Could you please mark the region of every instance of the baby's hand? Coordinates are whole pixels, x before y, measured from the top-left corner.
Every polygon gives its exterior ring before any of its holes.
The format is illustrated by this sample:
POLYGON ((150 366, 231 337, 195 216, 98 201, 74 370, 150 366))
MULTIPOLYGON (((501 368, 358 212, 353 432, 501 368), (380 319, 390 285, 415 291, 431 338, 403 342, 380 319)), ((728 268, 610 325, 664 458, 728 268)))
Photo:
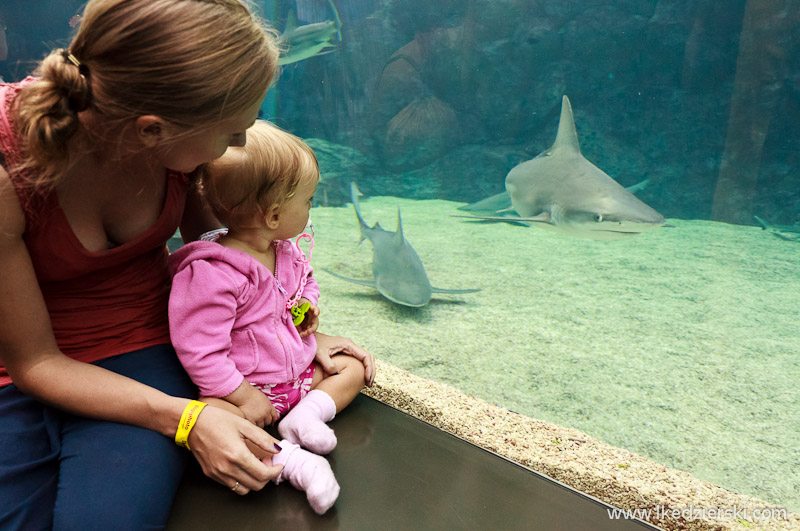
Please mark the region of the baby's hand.
POLYGON ((225 400, 237 406, 244 415, 247 420, 262 428, 278 420, 278 413, 265 394, 252 386, 247 380, 243 380, 242 384, 232 393, 224 397, 225 400))
POLYGON ((277 421, 279 417, 277 410, 271 403, 266 395, 259 391, 254 389, 258 395, 251 395, 246 402, 239 406, 246 419, 263 428, 277 421))
POLYGON ((307 301, 310 305, 309 309, 305 313, 304 319, 297 327, 301 338, 304 338, 314 333, 318 329, 319 323, 319 317, 320 311, 319 307, 311 303, 306 298, 300 298, 297 305, 301 305, 307 301))

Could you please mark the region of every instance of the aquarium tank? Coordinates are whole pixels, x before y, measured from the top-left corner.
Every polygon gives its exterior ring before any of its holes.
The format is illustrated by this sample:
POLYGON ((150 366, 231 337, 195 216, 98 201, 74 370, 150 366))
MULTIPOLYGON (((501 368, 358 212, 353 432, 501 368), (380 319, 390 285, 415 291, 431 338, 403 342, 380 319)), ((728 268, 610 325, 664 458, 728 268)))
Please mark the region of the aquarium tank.
MULTIPOLYGON (((320 330, 352 338, 387 363, 523 415, 572 428, 734 492, 800 511, 800 66, 800 5, 792 0, 260 0, 253 8, 279 32, 284 49, 280 73, 262 106, 263 116, 306 140, 318 156, 322 177, 311 213, 316 244, 311 262, 322 290, 320 330), (416 274, 405 277, 392 268, 392 252, 372 237, 378 229, 414 248, 416 274)), ((83 2, 71 0, 0 1, 0 75, 8 82, 26 77, 50 48, 65 46, 79 21, 83 2)))

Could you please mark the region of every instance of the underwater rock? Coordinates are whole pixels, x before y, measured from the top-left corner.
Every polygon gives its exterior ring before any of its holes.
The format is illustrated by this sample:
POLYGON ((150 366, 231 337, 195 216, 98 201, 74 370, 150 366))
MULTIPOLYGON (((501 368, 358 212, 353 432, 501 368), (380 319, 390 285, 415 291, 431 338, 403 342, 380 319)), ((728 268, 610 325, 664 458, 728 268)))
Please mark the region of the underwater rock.
POLYGON ((404 169, 421 167, 440 157, 451 149, 456 143, 458 127, 458 117, 452 108, 434 96, 429 96, 414 100, 394 116, 388 123, 382 145, 383 159, 390 167, 404 169))
POLYGON ((369 174, 374 174, 376 165, 374 160, 357 149, 343 145, 316 138, 303 139, 313 150, 317 158, 320 169, 320 181, 315 197, 315 204, 320 204, 324 206, 342 206, 350 199, 349 184, 354 175, 369 174))

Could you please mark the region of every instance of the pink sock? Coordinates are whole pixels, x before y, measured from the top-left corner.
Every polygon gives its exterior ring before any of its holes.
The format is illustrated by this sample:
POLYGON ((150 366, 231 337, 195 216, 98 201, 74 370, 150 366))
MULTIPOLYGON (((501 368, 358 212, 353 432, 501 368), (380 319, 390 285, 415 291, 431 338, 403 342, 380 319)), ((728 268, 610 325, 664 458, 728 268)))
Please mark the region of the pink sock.
POLYGON ((294 443, 302 446, 317 454, 324 455, 330 452, 336 447, 337 439, 332 429, 325 424, 334 418, 336 411, 336 405, 332 398, 323 391, 315 389, 309 392, 281 421, 278 426, 278 431, 282 437, 294 443))
POLYGON ((307 498, 311 506, 316 513, 322 515, 334 504, 338 496, 340 489, 330 466, 325 458, 307 451, 287 440, 283 440, 280 444, 282 451, 272 457, 273 465, 284 465, 282 472, 275 481, 276 485, 287 478, 295 488, 306 492, 307 498))

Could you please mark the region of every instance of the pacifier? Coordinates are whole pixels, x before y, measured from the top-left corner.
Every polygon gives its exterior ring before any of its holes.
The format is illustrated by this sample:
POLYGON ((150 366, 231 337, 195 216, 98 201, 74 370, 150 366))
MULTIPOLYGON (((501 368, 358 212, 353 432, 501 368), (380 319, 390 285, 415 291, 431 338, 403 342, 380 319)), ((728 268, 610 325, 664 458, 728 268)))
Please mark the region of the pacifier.
POLYGON ((307 312, 311 306, 309 302, 304 302, 303 304, 298 306, 296 305, 292 307, 289 311, 293 318, 293 324, 298 327, 303 321, 307 312))

